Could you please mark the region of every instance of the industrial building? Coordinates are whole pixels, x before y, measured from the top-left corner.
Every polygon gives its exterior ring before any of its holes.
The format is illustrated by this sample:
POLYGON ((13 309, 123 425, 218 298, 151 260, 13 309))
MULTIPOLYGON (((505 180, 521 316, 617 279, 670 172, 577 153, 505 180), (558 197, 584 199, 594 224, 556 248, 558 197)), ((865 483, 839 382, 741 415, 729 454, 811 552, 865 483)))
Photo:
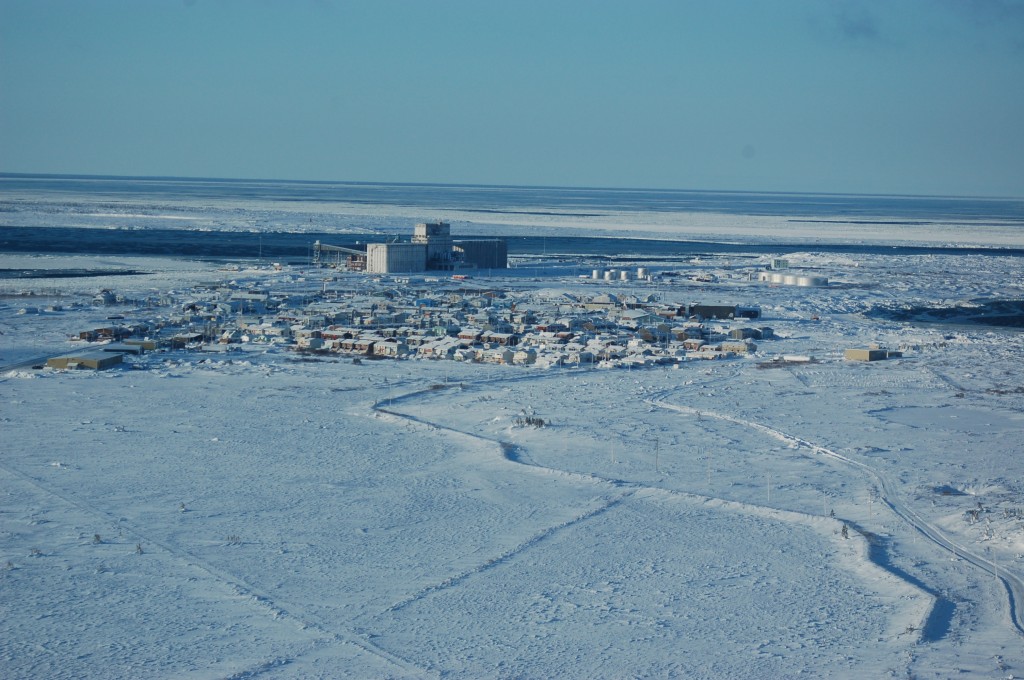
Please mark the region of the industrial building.
POLYGON ((421 272, 427 270, 427 247, 417 243, 375 243, 367 245, 366 262, 366 271, 372 273, 411 272, 421 272))
POLYGON ((507 243, 502 239, 456 240, 451 237, 450 224, 444 222, 416 224, 411 242, 368 243, 365 252, 353 249, 321 244, 318 240, 314 245, 314 264, 327 263, 332 256, 339 264, 341 255, 347 255, 347 265, 349 269, 364 270, 370 273, 382 273, 438 271, 454 271, 468 269, 507 269, 507 243))
POLYGON ((119 352, 107 352, 100 350, 87 351, 79 353, 75 353, 48 359, 46 365, 51 368, 62 369, 81 369, 104 370, 123 363, 123 354, 119 352))
POLYGON ((366 270, 371 273, 415 272, 428 271, 452 271, 466 269, 507 269, 507 243, 502 239, 472 240, 452 240, 450 226, 447 222, 431 223, 421 223, 416 225, 411 243, 390 243, 368 244, 367 249, 366 270))

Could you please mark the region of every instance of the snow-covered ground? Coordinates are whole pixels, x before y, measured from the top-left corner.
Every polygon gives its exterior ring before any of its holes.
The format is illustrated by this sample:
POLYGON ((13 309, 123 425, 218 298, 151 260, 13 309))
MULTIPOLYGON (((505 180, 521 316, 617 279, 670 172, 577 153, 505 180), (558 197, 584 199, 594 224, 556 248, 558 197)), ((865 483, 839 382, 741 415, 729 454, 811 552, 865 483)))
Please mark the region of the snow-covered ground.
MULTIPOLYGON (((1024 545, 1024 335, 1016 330, 908 324, 864 315, 876 305, 949 305, 967 300, 1024 298, 1020 258, 954 256, 844 257, 810 251, 778 254, 833 281, 828 288, 771 287, 746 280, 750 258, 722 258, 690 263, 721 283, 606 284, 562 276, 492 279, 490 285, 547 292, 652 291, 665 300, 759 304, 776 335, 750 357, 641 370, 494 366, 446 361, 362 362, 262 346, 225 353, 161 352, 128 358, 125 367, 98 373, 16 367, 0 377, 0 669, 10 678, 313 677, 989 677, 1024 676, 1024 638, 1020 627, 1024 545), (903 358, 871 363, 843 361, 842 351, 874 342, 905 350, 903 358), (768 362, 782 355, 814 357, 813 363, 768 362), (546 422, 542 428, 522 425, 526 415, 546 422)), ((101 287, 141 297, 226 281, 295 281, 295 271, 223 270, 216 264, 154 259, 0 256, 0 268, 130 268, 148 273, 104 278, 7 280, 0 291, 0 365, 69 350, 69 334, 135 308, 86 304, 101 287)))

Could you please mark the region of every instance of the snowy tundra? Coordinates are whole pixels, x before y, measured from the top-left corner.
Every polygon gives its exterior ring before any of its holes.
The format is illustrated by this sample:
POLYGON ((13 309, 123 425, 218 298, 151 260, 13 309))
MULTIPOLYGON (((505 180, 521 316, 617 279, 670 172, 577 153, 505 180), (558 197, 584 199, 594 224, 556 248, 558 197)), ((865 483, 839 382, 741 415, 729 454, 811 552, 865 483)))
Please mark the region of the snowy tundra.
MULTIPOLYGON (((145 353, 108 372, 16 368, 0 376, 0 667, 5 678, 241 678, 1014 677, 1024 676, 1024 514, 1024 336, 1017 330, 893 321, 864 313, 878 305, 1024 297, 1019 257, 866 256, 855 261, 817 253, 779 253, 826 272, 834 283, 827 289, 771 288, 730 277, 730 261, 712 262, 722 286, 699 294, 759 306, 778 337, 749 357, 640 370, 499 366, 443 361, 353 361, 337 356, 303 357, 281 347, 253 346, 222 354, 182 351, 145 353), (866 363, 843 360, 843 350, 874 342, 905 350, 902 358, 866 363), (770 362, 777 356, 814 357, 814 361, 770 362)), ((265 281, 284 274, 262 269, 226 273, 206 263, 105 257, 100 265, 148 272, 114 279, 38 279, 5 284, 0 302, 0 365, 69 350, 68 335, 123 308, 71 307, 102 288, 156 292, 231 279, 265 281), (25 291, 41 293, 27 313, 25 291)), ((3 267, 68 268, 90 258, 2 256, 3 267)), ((489 285, 576 290, 580 282, 555 275, 545 280, 494 279, 489 285)), ((661 289, 660 296, 688 299, 696 291, 661 289)))

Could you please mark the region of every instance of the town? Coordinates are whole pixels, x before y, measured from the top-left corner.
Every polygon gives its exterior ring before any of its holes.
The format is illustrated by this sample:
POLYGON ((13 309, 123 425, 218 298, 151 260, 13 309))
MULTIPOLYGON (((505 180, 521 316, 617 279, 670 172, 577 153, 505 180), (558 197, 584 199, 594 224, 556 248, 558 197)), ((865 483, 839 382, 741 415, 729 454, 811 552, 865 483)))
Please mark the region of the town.
MULTIPOLYGON (((679 262, 631 262, 629 266, 610 267, 607 260, 579 258, 568 268, 563 258, 519 258, 510 264, 503 240, 453 240, 447 222, 417 224, 411 242, 369 244, 360 249, 314 243, 311 262, 223 264, 216 279, 208 279, 188 289, 143 294, 102 289, 87 303, 79 299, 70 305, 107 312, 104 322, 73 330, 74 350, 44 357, 46 366, 56 369, 106 369, 123 363, 126 357, 156 351, 236 352, 263 347, 302 355, 347 357, 358 364, 365 360, 441 360, 540 367, 636 368, 679 365, 685 361, 756 357, 766 366, 813 360, 803 355, 758 352, 758 343, 776 340, 775 329, 763 324, 760 300, 774 289, 791 289, 785 296, 805 296, 799 291, 828 290, 831 284, 820 267, 791 266, 789 259, 772 257, 739 264, 693 258, 680 271, 679 262)), ((901 355, 873 345, 845 350, 846 360, 873 361, 901 355)), ((24 307, 20 314, 42 313, 36 307, 24 307)), ((42 358, 28 363, 42 368, 42 358)))
POLYGON ((339 354, 358 359, 436 359, 540 366, 587 365, 628 368, 678 363, 690 359, 720 359, 756 351, 756 341, 772 339, 773 329, 758 324, 761 309, 752 306, 671 302, 654 294, 621 296, 608 291, 591 295, 541 290, 512 290, 465 278, 442 281, 437 277, 379 277, 333 272, 323 278, 318 291, 309 291, 303 276, 266 288, 225 286, 193 289, 185 296, 134 301, 104 290, 94 298, 93 305, 141 304, 138 320, 112 314, 108 325, 83 329, 75 336, 84 349, 48 360, 54 368, 106 368, 120 363, 125 355, 163 349, 230 351, 246 344, 276 345, 304 354, 339 354))

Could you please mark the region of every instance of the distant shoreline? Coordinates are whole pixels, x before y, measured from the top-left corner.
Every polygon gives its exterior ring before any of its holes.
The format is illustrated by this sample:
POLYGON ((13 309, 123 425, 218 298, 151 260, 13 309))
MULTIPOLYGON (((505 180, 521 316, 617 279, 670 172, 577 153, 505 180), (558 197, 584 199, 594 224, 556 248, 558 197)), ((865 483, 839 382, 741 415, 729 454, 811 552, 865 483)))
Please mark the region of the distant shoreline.
MULTIPOLYGON (((85 227, 17 227, 0 225, 0 253, 21 254, 109 255, 206 259, 219 261, 242 260, 282 261, 294 264, 311 261, 311 248, 314 241, 351 247, 370 242, 382 242, 384 237, 323 232, 249 232, 184 229, 105 229, 85 227)), ((775 254, 798 251, 826 252, 848 254, 939 255, 975 255, 1024 257, 1024 247, 971 247, 967 246, 784 241, 766 243, 644 238, 632 236, 599 236, 553 235, 549 236, 506 236, 510 256, 573 257, 616 260, 651 259, 671 260, 714 255, 743 254, 775 254)), ((481 238, 485 236, 461 236, 458 238, 481 238)))

